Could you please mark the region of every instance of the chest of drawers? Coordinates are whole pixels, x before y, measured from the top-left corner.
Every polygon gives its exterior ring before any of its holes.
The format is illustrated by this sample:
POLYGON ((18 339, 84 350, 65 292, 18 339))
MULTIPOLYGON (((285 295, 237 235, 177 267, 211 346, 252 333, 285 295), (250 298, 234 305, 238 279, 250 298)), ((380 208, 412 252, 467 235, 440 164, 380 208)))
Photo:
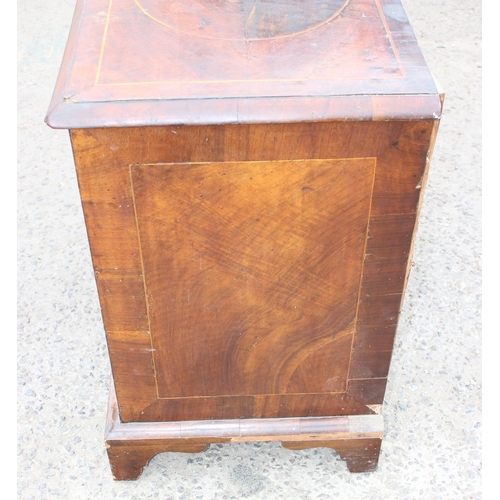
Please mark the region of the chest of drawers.
POLYGON ((269 1, 149 0, 79 0, 54 96, 46 120, 51 127, 69 129, 112 369, 106 444, 114 478, 135 479, 152 456, 163 451, 200 452, 212 443, 274 439, 292 450, 323 445, 337 450, 352 472, 375 470, 383 434, 381 410, 400 308, 411 263, 412 245, 443 102, 398 0, 269 1))

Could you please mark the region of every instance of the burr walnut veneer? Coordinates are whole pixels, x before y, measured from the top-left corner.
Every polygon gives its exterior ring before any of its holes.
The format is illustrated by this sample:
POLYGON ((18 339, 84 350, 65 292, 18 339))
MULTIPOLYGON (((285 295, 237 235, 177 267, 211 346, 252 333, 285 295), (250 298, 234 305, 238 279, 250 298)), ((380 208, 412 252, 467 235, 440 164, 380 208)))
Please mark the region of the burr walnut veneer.
POLYGON ((412 244, 443 101, 420 53, 399 0, 176 0, 79 0, 54 96, 46 120, 51 127, 69 129, 113 374, 106 439, 113 474, 116 479, 135 479, 152 456, 163 451, 200 452, 210 443, 275 439, 291 450, 324 445, 336 449, 352 472, 376 469, 383 430, 380 415, 400 308, 411 262, 412 244))

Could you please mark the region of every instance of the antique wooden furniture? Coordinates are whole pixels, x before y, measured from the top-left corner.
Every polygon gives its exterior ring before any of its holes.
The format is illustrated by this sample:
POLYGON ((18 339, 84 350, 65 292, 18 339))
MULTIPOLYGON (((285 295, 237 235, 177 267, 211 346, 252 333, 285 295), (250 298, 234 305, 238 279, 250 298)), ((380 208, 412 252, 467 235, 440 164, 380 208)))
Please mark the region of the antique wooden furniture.
POLYGON ((135 479, 152 456, 163 451, 200 452, 210 443, 275 439, 291 450, 324 445, 337 450, 352 472, 376 469, 383 431, 381 411, 396 327, 410 265, 417 220, 443 101, 420 52, 399 0, 256 0, 79 0, 60 74, 46 121, 52 128, 69 128, 113 373, 106 441, 114 478, 135 479))

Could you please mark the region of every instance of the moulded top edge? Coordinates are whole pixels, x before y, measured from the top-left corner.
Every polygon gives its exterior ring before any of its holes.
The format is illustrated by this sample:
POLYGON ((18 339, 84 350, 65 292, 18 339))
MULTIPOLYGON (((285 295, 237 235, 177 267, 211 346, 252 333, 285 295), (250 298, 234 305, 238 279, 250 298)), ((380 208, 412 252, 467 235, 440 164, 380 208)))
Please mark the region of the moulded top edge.
POLYGON ((51 127, 60 128, 194 123, 249 123, 261 121, 287 121, 407 119, 431 118, 440 113, 440 107, 429 103, 438 91, 421 53, 400 0, 313 0, 306 2, 275 0, 260 3, 250 0, 216 3, 203 0, 179 0, 172 4, 159 0, 78 0, 62 65, 46 121, 51 127))
POLYGON ((438 93, 409 96, 355 96, 328 98, 303 98, 231 99, 222 100, 216 99, 184 101, 139 101, 96 103, 61 103, 51 110, 46 118, 47 124, 53 128, 60 129, 179 125, 208 125, 339 121, 400 121, 437 120, 441 119, 442 101, 438 93))

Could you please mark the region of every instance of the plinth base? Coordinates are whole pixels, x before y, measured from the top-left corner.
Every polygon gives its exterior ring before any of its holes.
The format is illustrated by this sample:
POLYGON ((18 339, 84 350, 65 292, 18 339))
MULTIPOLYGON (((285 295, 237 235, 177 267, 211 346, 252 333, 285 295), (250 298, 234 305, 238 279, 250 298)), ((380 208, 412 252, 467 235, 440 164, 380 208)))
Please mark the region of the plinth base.
POLYGON ((152 422, 124 423, 120 422, 114 387, 111 386, 105 440, 113 477, 117 480, 134 480, 138 478, 149 461, 158 453, 168 452, 198 453, 205 450, 209 444, 218 443, 260 441, 281 441, 283 447, 294 450, 318 447, 328 447, 337 451, 351 472, 365 472, 374 471, 377 467, 383 432, 383 419, 381 415, 292 418, 215 420, 170 422, 152 422))

